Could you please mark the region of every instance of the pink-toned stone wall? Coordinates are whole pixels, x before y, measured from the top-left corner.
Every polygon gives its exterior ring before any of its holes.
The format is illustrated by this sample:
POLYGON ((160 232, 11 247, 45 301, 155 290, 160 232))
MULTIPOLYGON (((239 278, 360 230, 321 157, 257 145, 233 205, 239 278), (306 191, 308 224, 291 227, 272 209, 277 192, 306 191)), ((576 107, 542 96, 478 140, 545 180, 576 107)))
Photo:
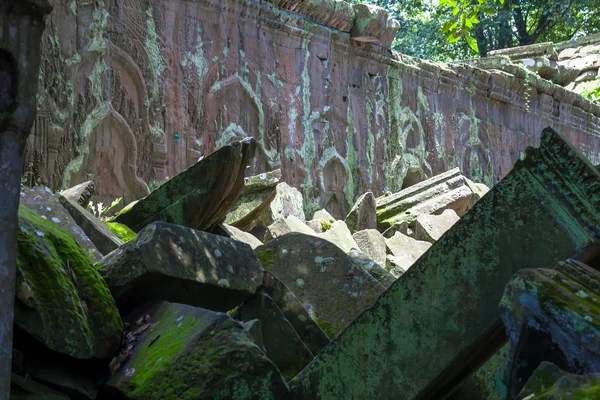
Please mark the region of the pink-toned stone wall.
POLYGON ((84 2, 56 0, 45 36, 38 116, 27 152, 29 177, 57 189, 71 186, 93 177, 99 192, 92 200, 108 202, 122 195, 127 203, 146 194, 151 187, 171 177, 220 146, 246 136, 255 136, 261 148, 249 174, 281 167, 285 181, 303 190, 307 212, 325 206, 339 217, 348 212, 355 197, 368 190, 381 194, 457 166, 474 179, 493 184, 506 174, 527 145, 537 145, 541 130, 549 125, 566 135, 596 161, 600 152, 598 119, 600 109, 578 96, 518 69, 514 73, 485 71, 466 65, 434 64, 393 54, 388 48, 398 25, 375 9, 357 8, 338 0, 293 1, 205 0, 113 0, 84 2))

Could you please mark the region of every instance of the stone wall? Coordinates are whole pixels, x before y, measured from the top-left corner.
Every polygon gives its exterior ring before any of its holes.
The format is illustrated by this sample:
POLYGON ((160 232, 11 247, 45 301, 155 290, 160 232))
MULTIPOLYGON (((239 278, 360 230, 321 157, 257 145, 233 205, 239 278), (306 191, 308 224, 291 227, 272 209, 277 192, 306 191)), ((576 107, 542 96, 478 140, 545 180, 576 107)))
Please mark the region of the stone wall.
POLYGON ((249 174, 282 167, 284 180, 303 190, 307 212, 326 206, 337 218, 348 212, 355 197, 368 189, 380 194, 385 190, 394 190, 456 166, 475 179, 492 185, 507 173, 528 145, 538 145, 541 130, 548 125, 563 133, 598 164, 599 107, 516 66, 514 71, 487 71, 464 64, 435 64, 392 53, 388 48, 398 27, 380 8, 350 5, 340 0, 301 1, 199 0, 111 0, 87 2, 56 0, 45 34, 38 117, 27 151, 28 180, 45 183, 55 189, 68 187, 93 177, 98 193, 92 200, 108 202, 122 195, 127 202, 147 194, 149 190, 224 144, 250 135, 257 139, 260 149, 249 174))

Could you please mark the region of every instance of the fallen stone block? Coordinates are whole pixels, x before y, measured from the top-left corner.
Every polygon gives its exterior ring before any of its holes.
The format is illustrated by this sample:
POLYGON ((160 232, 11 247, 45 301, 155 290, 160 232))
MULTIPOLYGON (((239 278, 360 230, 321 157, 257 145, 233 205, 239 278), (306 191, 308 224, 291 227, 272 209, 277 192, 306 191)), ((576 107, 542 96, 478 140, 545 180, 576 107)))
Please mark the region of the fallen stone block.
POLYGON ((226 224, 223 224, 222 227, 228 237, 235 240, 240 241, 249 245, 253 249, 264 244, 257 238, 253 235, 247 232, 245 232, 233 226, 230 226, 226 224))
POLYGON ((301 220, 293 215, 291 215, 285 218, 280 218, 277 220, 267 228, 267 232, 265 234, 264 242, 268 242, 276 238, 293 232, 302 233, 307 235, 316 236, 315 232, 301 220))
POLYGON ((371 305, 384 290, 382 286, 338 247, 330 242, 323 239, 297 233, 291 233, 278 238, 255 250, 264 267, 285 284, 295 295, 307 310, 311 316, 329 337, 333 338, 345 329, 360 313, 371 305))
POLYGON ((291 216, 295 217, 304 223, 306 219, 303 206, 303 198, 301 193, 296 188, 289 186, 286 182, 282 182, 276 185, 276 193, 275 197, 271 202, 268 208, 256 222, 257 225, 269 226, 279 219, 285 219, 291 216))
MULTIPOLYGON (((276 303, 287 319, 292 325, 303 342, 309 349, 313 355, 317 355, 330 341, 328 337, 312 318, 302 304, 289 288, 271 273, 266 270, 263 282, 262 288, 276 303)), ((265 260, 266 264, 271 260, 265 260)), ((270 254, 267 251, 265 255, 270 254)))
POLYGON ((377 229, 376 200, 372 192, 368 192, 360 196, 351 210, 345 220, 346 224, 351 232, 361 231, 367 229, 377 229))
POLYGON ((264 343, 262 335, 262 329, 260 321, 258 319, 254 319, 249 321, 243 322, 243 326, 244 330, 250 334, 254 340, 254 342, 266 355, 266 350, 264 346, 264 343))
POLYGON ((61 191, 60 194, 66 198, 80 205, 81 207, 86 208, 95 190, 95 184, 91 181, 87 181, 82 183, 68 189, 61 191))
POLYGON ((443 213, 439 215, 420 215, 416 220, 415 239, 434 243, 460 219, 454 210, 449 209, 443 211, 443 213))
POLYGON ((357 245, 359 250, 369 257, 374 261, 381 266, 385 266, 387 251, 386 240, 380 232, 374 229, 367 229, 354 233, 352 236, 357 245))
POLYGON ((255 221, 259 219, 266 211, 277 194, 276 187, 281 178, 281 170, 277 170, 266 173, 263 173, 258 175, 245 178, 245 184, 240 198, 227 214, 225 223, 244 231, 249 231, 254 227, 255 221))
POLYGON ((517 162, 513 170, 486 195, 449 231, 401 277, 331 343, 291 383, 296 399, 330 399, 349 398, 372 399, 401 398, 405 400, 443 398, 453 392, 447 388, 455 388, 503 345, 506 341, 491 342, 497 329, 504 335, 498 306, 506 285, 522 267, 542 268, 568 258, 576 251, 596 242, 600 234, 600 176, 578 151, 549 128, 543 132, 539 149, 528 149, 526 157, 517 162))
POLYGON ((81 247, 86 251, 93 261, 99 260, 103 256, 84 231, 74 220, 58 199, 49 188, 38 186, 30 189, 21 190, 20 203, 40 216, 62 229, 74 238, 81 247))
POLYGON ((346 253, 353 249, 358 249, 359 247, 353 238, 351 232, 344 221, 335 221, 327 231, 321 234, 318 234, 319 237, 328 241, 334 244, 346 253))
POLYGON ((381 197, 376 200, 378 228, 387 229, 397 224, 407 223, 409 228, 418 216, 424 214, 437 214, 446 209, 453 209, 461 218, 480 198, 474 194, 466 180, 457 167, 449 171, 418 183, 394 194, 381 197))
POLYGON ((400 26, 398 22, 390 17, 386 10, 377 6, 369 4, 354 4, 355 19, 350 34, 353 40, 361 42, 373 42, 378 43, 384 47, 389 48, 400 26))
POLYGON ((579 399, 595 399, 599 398, 600 390, 600 373, 592 373, 583 375, 567 373, 551 362, 544 361, 539 366, 529 380, 517 398, 519 400, 563 400, 570 399, 574 400, 579 399))
POLYGON ((104 389, 105 398, 120 398, 125 395, 128 399, 150 400, 175 399, 229 399, 238 398, 259 400, 266 398, 282 399, 289 395, 287 384, 275 366, 258 347, 249 333, 243 329, 243 325, 225 314, 180 304, 162 302, 133 312, 125 319, 130 325, 141 319, 146 322, 136 330, 137 339, 131 351, 131 356, 106 383, 104 389))
POLYGON ((104 358, 111 357, 119 347, 123 325, 116 306, 108 288, 84 250, 76 241, 55 224, 42 218, 24 206, 20 206, 19 213, 15 315, 15 325, 27 332, 51 349, 78 359, 104 358))
POLYGON ((28 377, 12 373, 10 378, 11 386, 10 399, 17 400, 35 400, 39 399, 48 400, 70 400, 71 397, 47 385, 41 383, 28 377))
POLYGON ((58 198, 61 204, 70 215, 79 227, 80 227, 102 255, 106 255, 120 246, 125 242, 97 218, 77 203, 59 193, 58 198))
POLYGON ((262 282, 263 268, 249 245, 235 240, 180 226, 161 222, 154 222, 138 233, 137 237, 102 259, 98 266, 121 310, 137 305, 148 300, 163 300, 198 306, 218 311, 226 311, 232 309, 253 295, 262 282))
POLYGON ((161 221, 175 224, 199 230, 210 230, 217 224, 222 222, 230 208, 239 198, 244 187, 244 177, 247 165, 254 156, 256 145, 254 139, 249 138, 225 146, 193 165, 165 183, 144 198, 127 206, 108 222, 117 222, 125 225, 137 233, 149 224, 156 221, 161 221))
POLYGON ((259 290, 252 298, 245 301, 236 311, 232 317, 237 320, 248 321, 255 319, 259 320, 261 324, 262 336, 267 357, 274 363, 285 378, 289 380, 296 376, 314 357, 275 302, 269 295, 259 290))
POLYGON ((431 248, 431 243, 414 239, 399 232, 397 232, 393 237, 385 240, 386 246, 391 254, 387 257, 391 265, 387 270, 396 276, 399 276, 406 272, 417 260, 431 248))
POLYGON ((316 211, 313 215, 313 220, 323 220, 331 223, 335 222, 335 219, 329 212, 324 209, 321 209, 316 211))
POLYGON ((526 269, 519 271, 507 286, 501 305, 504 311, 502 316, 511 344, 511 353, 507 365, 504 382, 508 390, 507 400, 516 399, 538 365, 543 361, 553 361, 560 368, 567 372, 577 374, 600 373, 600 311, 598 307, 600 303, 600 272, 582 263, 572 260, 559 263, 556 269, 526 269))
POLYGON ((352 249, 346 254, 355 262, 359 265, 381 284, 386 289, 391 286, 396 279, 396 277, 389 272, 383 267, 357 249, 352 249))
POLYGON ((311 221, 307 221, 306 225, 310 228, 316 233, 322 233, 324 232, 323 225, 322 221, 318 220, 309 220, 311 221))

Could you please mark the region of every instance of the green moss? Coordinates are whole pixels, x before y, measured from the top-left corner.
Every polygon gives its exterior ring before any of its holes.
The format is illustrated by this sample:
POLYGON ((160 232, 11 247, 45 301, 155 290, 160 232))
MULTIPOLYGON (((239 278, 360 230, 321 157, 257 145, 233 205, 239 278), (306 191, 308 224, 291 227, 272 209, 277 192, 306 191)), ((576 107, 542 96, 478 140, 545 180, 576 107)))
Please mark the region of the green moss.
POLYGON ((261 360, 267 362, 261 351, 254 343, 252 339, 237 323, 221 314, 198 312, 188 306, 164 303, 160 308, 151 314, 154 321, 159 322, 152 331, 147 331, 135 348, 133 357, 124 368, 134 373, 129 378, 123 370, 108 383, 117 383, 120 390, 133 399, 191 400, 201 398, 223 399, 270 398, 268 397, 257 397, 257 393, 268 393, 273 391, 271 379, 272 373, 261 373, 250 383, 248 370, 254 367, 261 369, 255 364, 261 360), (244 387, 242 396, 231 388, 240 385, 244 387))
POLYGON ((112 297, 105 283, 84 251, 74 239, 57 226, 20 205, 17 259, 17 269, 18 281, 27 285, 31 293, 29 305, 36 309, 40 320, 26 313, 21 321, 26 329, 39 338, 50 348, 77 358, 107 357, 118 348, 123 327, 121 319, 112 297))
POLYGON ((264 267, 274 264, 274 257, 273 250, 271 249, 267 249, 267 250, 256 252, 256 255, 259 260, 263 266, 264 267))
POLYGON ((176 398, 172 392, 184 388, 184 383, 176 380, 154 380, 155 376, 168 370, 171 364, 186 345, 186 339, 192 336, 193 330, 198 324, 199 318, 191 315, 181 316, 175 313, 163 313, 159 324, 161 328, 156 331, 156 335, 160 335, 161 344, 148 347, 149 341, 157 336, 146 335, 144 340, 137 345, 139 349, 134 358, 133 367, 136 371, 128 385, 130 390, 127 394, 133 398, 148 398, 145 394, 150 390, 156 390, 156 386, 160 386, 159 390, 166 394, 165 399, 176 398), (163 386, 166 382, 171 386, 170 390, 163 386))
POLYGON ((125 225, 115 222, 106 222, 105 225, 126 243, 132 240, 137 236, 135 232, 125 225))
POLYGON ((328 321, 326 321, 320 318, 316 315, 312 315, 313 319, 331 340, 337 336, 332 323, 328 321))
POLYGON ((321 225, 323 232, 324 232, 328 231, 331 227, 332 226, 332 222, 324 219, 318 219, 318 221, 321 225))

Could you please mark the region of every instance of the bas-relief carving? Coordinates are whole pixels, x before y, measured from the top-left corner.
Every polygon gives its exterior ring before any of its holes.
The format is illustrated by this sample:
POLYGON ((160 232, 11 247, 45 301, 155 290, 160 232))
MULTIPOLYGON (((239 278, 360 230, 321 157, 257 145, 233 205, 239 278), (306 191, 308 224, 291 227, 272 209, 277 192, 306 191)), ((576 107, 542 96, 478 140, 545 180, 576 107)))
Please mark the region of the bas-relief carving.
POLYGON ((93 196, 92 200, 96 202, 101 201, 106 204, 118 197, 124 197, 123 204, 127 203, 144 196, 148 193, 145 183, 137 177, 135 165, 137 152, 134 133, 121 115, 112 108, 107 116, 100 120, 92 130, 88 143, 89 151, 84 159, 81 167, 77 173, 73 175, 73 182, 80 183, 86 181, 90 173, 94 175, 94 183, 100 195, 93 196))
MULTIPOLYGON (((172 176, 219 146, 246 136, 256 137, 260 144, 254 171, 272 169, 284 159, 284 178, 304 191, 306 197, 343 212, 363 190, 396 190, 457 165, 469 176, 497 181, 516 157, 494 154, 500 145, 491 130, 505 118, 508 124, 519 125, 527 115, 512 118, 521 111, 508 102, 499 103, 500 113, 481 87, 471 92, 458 69, 451 78, 453 87, 441 92, 439 80, 445 70, 433 71, 431 65, 395 72, 388 55, 381 55, 367 45, 348 45, 348 35, 323 30, 317 25, 301 28, 296 18, 292 25, 264 23, 262 14, 240 7, 220 8, 217 14, 214 0, 185 1, 177 10, 162 1, 107 0, 104 7, 109 14, 107 30, 97 37, 107 39, 105 50, 85 53, 91 36, 87 27, 78 26, 80 59, 69 65, 55 52, 56 43, 47 35, 47 67, 42 66, 40 109, 29 148, 30 176, 56 188, 65 182, 65 166, 81 164, 68 173, 70 185, 87 176, 96 166, 87 148, 98 141, 107 155, 114 143, 127 149, 127 154, 139 154, 133 163, 117 161, 114 165, 101 164, 109 177, 98 183, 100 190, 134 196, 148 182, 172 176), (94 65, 101 60, 106 64, 100 92, 90 80, 94 65), (471 110, 473 101, 487 105, 489 118, 477 119, 471 110), (388 87, 391 72, 400 83, 400 95, 388 87), (347 131, 355 124, 353 145, 348 142, 347 131), (94 128, 82 137, 83 128, 92 120, 94 128), (351 90, 351 84, 360 82, 361 90, 351 90), (179 92, 174 100, 172 87, 177 85, 179 92), (179 144, 172 139, 178 131, 179 144), (99 107, 106 101, 111 107, 99 107), (55 87, 64 89, 49 93, 55 87), (337 157, 330 157, 333 148, 337 157)), ((543 94, 538 108, 546 114, 559 112, 567 130, 574 129, 579 137, 577 108, 543 94)), ((77 20, 93 21, 92 14, 103 6, 99 3, 85 6, 77 5, 77 20)), ((517 157, 529 140, 510 140, 506 144, 517 157)), ((502 135, 517 135, 518 128, 501 129, 502 135)), ((599 152, 582 139, 580 147, 599 152)))

